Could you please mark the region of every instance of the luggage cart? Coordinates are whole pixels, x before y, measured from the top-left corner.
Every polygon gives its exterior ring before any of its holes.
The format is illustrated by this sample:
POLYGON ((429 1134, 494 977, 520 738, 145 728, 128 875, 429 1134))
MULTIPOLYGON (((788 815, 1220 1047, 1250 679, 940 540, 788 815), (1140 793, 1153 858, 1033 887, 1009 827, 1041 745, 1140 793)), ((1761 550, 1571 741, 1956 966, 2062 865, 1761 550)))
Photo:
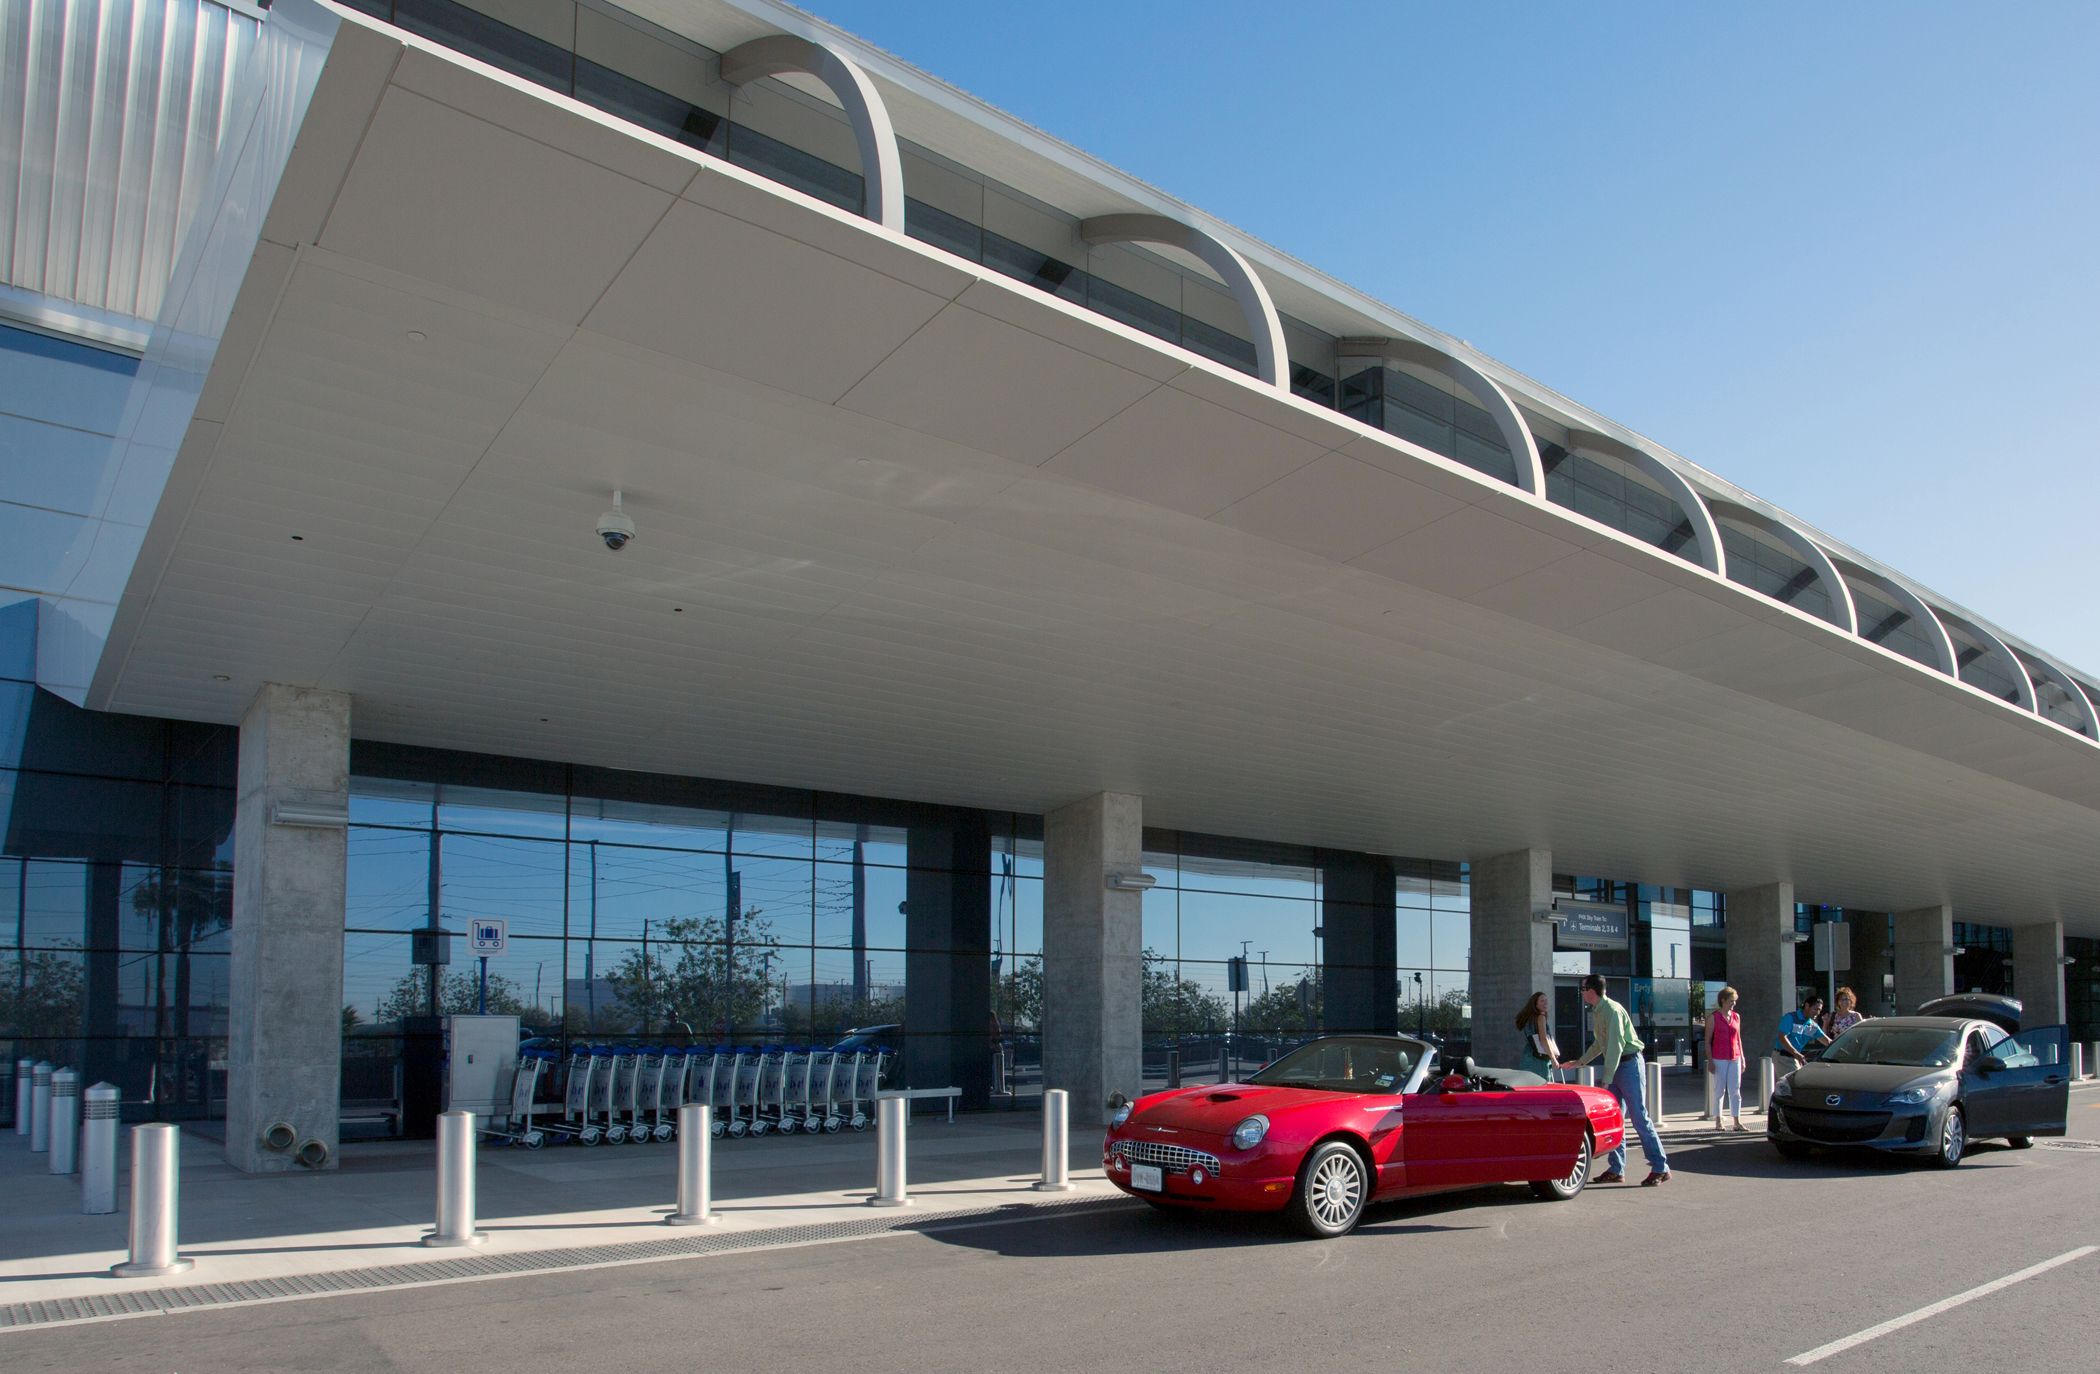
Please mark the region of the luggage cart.
POLYGON ((801 1128, 807 1133, 814 1134, 838 1128, 827 1124, 833 1120, 831 1098, 831 1079, 837 1056, 834 1051, 814 1048, 808 1052, 807 1087, 801 1128))
POLYGON ((546 1133, 537 1128, 535 1118, 537 1113, 536 1094, 541 1074, 555 1057, 550 1051, 526 1050, 521 1053, 518 1065, 513 1072, 506 1114, 479 1129, 480 1134, 531 1149, 541 1149, 546 1142, 546 1133), (499 1127, 492 1123, 497 1120, 502 1121, 499 1127))
POLYGON ((694 1047, 688 1050, 685 1102, 707 1104, 713 1109, 710 1114, 710 1133, 716 1139, 726 1134, 728 1097, 725 1084, 732 1076, 726 1067, 731 1061, 719 1048, 694 1047))
POLYGON ((634 1143, 646 1143, 652 1140, 656 1114, 656 1100, 660 1090, 664 1061, 662 1049, 643 1047, 637 1051, 637 1062, 632 1091, 629 1140, 634 1143))
POLYGON ((763 1134, 758 1129, 758 1094, 762 1056, 758 1051, 737 1050, 732 1052, 730 1085, 731 1097, 731 1117, 726 1133, 733 1138, 740 1138, 748 1134, 763 1134))
POLYGON ((863 1054, 858 1051, 832 1051, 832 1061, 825 1127, 827 1132, 835 1133, 852 1120, 855 1109, 854 1103, 857 1070, 863 1054))
POLYGON ((554 1134, 576 1140, 579 1144, 596 1145, 602 1133, 592 1122, 590 1108, 591 1090, 595 1074, 596 1059, 590 1047, 578 1046, 570 1053, 563 1098, 563 1115, 560 1121, 552 1123, 544 1129, 554 1134))
POLYGON ((648 1139, 648 1130, 642 1127, 637 1138, 636 1127, 640 1125, 635 1110, 635 1097, 641 1054, 635 1047, 619 1047, 614 1050, 609 1121, 607 1139, 609 1143, 624 1143, 635 1139, 644 1142, 648 1139))
POLYGON ((801 1129, 807 1112, 809 1080, 810 1052, 803 1047, 787 1047, 782 1052, 781 1099, 777 1124, 782 1136, 791 1136, 801 1129))
POLYGON ((686 1049, 665 1047, 660 1054, 660 1062, 651 1100, 654 1123, 653 1137, 661 1143, 675 1139, 678 1108, 684 1101, 684 1085, 689 1059, 686 1049))
POLYGON ((854 1131, 864 1131, 871 1122, 872 1107, 881 1082, 883 1072, 892 1056, 888 1051, 878 1049, 862 1053, 857 1067, 852 1114, 849 1123, 854 1131))
POLYGON ((754 1136, 763 1136, 775 1130, 788 1130, 785 1120, 785 1062, 788 1054, 777 1046, 767 1046, 759 1054, 753 1119, 751 1131, 754 1136))
POLYGON ((593 1047, 587 1120, 596 1128, 596 1134, 583 1143, 621 1143, 625 1137, 624 1128, 618 1128, 614 1118, 615 1076, 618 1057, 612 1047, 593 1047))

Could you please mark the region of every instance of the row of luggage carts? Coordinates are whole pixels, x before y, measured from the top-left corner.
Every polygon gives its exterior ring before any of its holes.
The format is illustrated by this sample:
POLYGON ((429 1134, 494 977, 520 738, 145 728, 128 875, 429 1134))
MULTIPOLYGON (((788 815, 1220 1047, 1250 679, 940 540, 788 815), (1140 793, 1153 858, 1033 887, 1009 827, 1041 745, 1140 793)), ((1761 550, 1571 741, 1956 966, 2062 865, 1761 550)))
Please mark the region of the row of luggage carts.
POLYGON ((583 1145, 673 1140, 680 1105, 703 1103, 713 1106, 712 1133, 717 1137, 835 1133, 845 1128, 863 1132, 872 1121, 875 1093, 894 1054, 883 1049, 840 1050, 788 1047, 576 1047, 568 1057, 560 1118, 540 1121, 553 1105, 538 1101, 541 1083, 562 1069, 555 1051, 539 1049, 522 1050, 507 1117, 484 1133, 536 1150, 552 1139, 568 1139, 583 1145))

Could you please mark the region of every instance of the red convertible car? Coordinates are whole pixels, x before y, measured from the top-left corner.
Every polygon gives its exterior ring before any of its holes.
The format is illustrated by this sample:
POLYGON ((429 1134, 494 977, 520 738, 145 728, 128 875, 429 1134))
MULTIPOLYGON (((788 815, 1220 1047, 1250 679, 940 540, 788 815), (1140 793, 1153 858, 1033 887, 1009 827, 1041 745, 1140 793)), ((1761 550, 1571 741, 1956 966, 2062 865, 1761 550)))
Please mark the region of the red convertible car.
POLYGON ((1286 1054, 1243 1082, 1152 1094, 1117 1109, 1104 1144, 1104 1169, 1116 1186, 1156 1206, 1260 1211, 1287 1210, 1300 1229, 1319 1237, 1339 1236, 1354 1228, 1372 1201, 1523 1180, 1543 1199, 1570 1200, 1585 1187, 1592 1158, 1620 1146, 1624 1125, 1615 1099, 1603 1089, 1549 1083, 1523 1071, 1476 1068, 1469 1059, 1442 1070, 1431 1045, 1398 1035, 1340 1035, 1313 1041, 1286 1054))

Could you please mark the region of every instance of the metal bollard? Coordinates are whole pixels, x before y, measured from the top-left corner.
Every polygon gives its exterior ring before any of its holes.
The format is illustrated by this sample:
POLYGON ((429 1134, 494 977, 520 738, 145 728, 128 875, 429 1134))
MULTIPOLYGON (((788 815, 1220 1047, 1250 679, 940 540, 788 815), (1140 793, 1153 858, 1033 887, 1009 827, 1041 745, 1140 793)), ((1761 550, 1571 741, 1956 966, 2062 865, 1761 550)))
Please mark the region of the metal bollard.
POLYGON ((2100 1077, 2100 1040, 2088 1043, 2086 1057, 2088 1072, 2095 1077, 2100 1077))
POLYGON ((60 1068, 52 1074, 49 1133, 49 1173, 68 1176, 77 1170, 80 1101, 77 1074, 70 1068, 60 1068))
POLYGON ((1758 1111, 1769 1112, 1773 1093, 1776 1083, 1776 1068, 1774 1056, 1761 1057, 1758 1093, 1758 1111))
POLYGON ((33 1082, 31 1098, 31 1114, 30 1147, 33 1152, 47 1152, 50 1141, 50 1085, 54 1066, 47 1061, 38 1061, 33 1068, 33 1082))
POLYGON ((15 1073, 15 1134, 25 1136, 29 1135, 31 1128, 31 1098, 35 1061, 25 1058, 16 1060, 15 1073))
POLYGON ((1177 1049, 1167 1051, 1166 1066, 1166 1086, 1168 1090, 1177 1090, 1182 1086, 1180 1053, 1177 1049))
POLYGON ((721 1224, 721 1215, 711 1212, 711 1167, 712 1113, 710 1103, 692 1103, 678 1107, 678 1158, 676 1210, 666 1218, 666 1224, 679 1226, 721 1224))
POLYGON ((1050 1192, 1073 1191, 1074 1185, 1069 1181, 1068 1160, 1068 1091, 1053 1088, 1043 1094, 1042 1177, 1033 1186, 1034 1190, 1050 1192))
POLYGON ((447 1111, 437 1115, 437 1174, 435 1230, 423 1236, 420 1243, 429 1247, 458 1247, 485 1243, 487 1234, 475 1230, 475 1181, 477 1132, 472 1111, 447 1111))
POLYGON ((170 1123, 148 1123, 133 1128, 132 1145, 129 1261, 113 1266, 111 1273, 117 1277, 154 1277, 186 1272, 195 1266, 193 1261, 178 1254, 179 1178, 179 1129, 170 1123))
POLYGON ((884 1097, 877 1101, 878 1156, 878 1178, 877 1193, 869 1202, 878 1207, 900 1207, 914 1205, 907 1194, 906 1129, 908 1118, 908 1102, 902 1098, 884 1097))
POLYGON ((1581 1086, 1597 1087, 1597 1067, 1593 1064, 1580 1066, 1579 1079, 1581 1086))
POLYGON ((1647 1099, 1648 1115, 1651 1122, 1660 1130, 1664 1124, 1663 1097, 1663 1065, 1660 1060, 1644 1061, 1642 1066, 1646 1081, 1644 1085, 1644 1095, 1647 1099))
POLYGON ((1704 1076, 1704 1107, 1701 1118, 1719 1123, 1720 1118, 1720 1109, 1717 1078, 1712 1061, 1708 1059, 1704 1076))
POLYGON ((2083 1046, 2074 1041, 2069 1047, 2070 1060, 2069 1067, 2069 1081, 2076 1082, 2084 1079, 2083 1046))
POLYGON ((121 1103, 121 1090, 103 1081, 88 1088, 83 1095, 81 1138, 82 1209, 84 1214, 110 1214, 116 1212, 116 1149, 121 1103))

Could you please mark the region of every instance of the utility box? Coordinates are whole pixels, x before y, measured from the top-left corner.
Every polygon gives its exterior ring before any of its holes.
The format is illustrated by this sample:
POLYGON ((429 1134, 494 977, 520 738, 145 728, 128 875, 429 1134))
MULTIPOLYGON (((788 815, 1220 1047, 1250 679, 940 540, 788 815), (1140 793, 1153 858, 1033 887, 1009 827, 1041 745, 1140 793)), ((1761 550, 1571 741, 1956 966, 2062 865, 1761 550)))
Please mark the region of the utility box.
POLYGON ((511 1090, 519 1059, 520 1019, 517 1015, 453 1015, 445 1017, 444 1110, 468 1110, 484 1120, 509 1111, 511 1090))

